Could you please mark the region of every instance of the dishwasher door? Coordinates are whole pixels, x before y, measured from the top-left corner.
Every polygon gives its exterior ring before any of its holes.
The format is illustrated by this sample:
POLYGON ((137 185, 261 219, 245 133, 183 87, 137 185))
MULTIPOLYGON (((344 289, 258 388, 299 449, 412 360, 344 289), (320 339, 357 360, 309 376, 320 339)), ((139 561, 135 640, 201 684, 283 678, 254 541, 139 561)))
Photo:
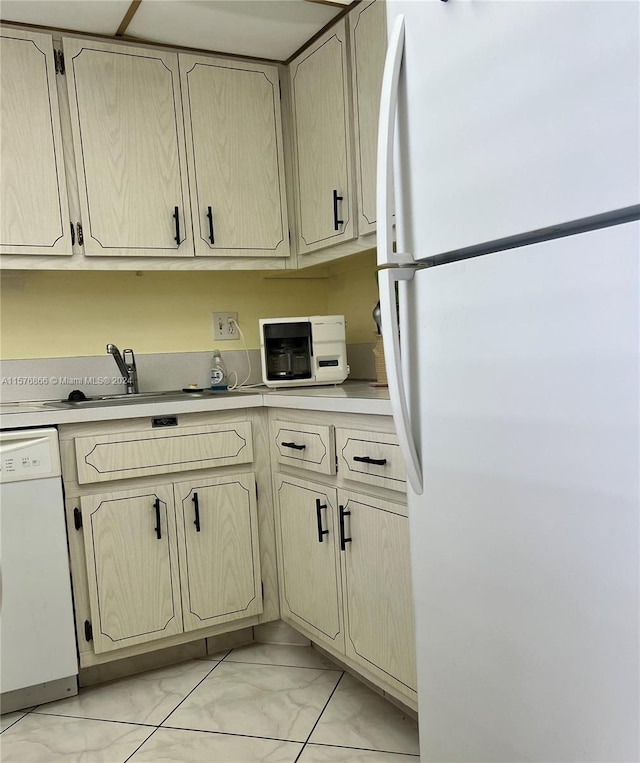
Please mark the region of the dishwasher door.
POLYGON ((3 712, 76 694, 78 666, 69 567, 57 430, 44 429, 0 431, 0 565, 2 576, 0 608, 0 688, 3 712))

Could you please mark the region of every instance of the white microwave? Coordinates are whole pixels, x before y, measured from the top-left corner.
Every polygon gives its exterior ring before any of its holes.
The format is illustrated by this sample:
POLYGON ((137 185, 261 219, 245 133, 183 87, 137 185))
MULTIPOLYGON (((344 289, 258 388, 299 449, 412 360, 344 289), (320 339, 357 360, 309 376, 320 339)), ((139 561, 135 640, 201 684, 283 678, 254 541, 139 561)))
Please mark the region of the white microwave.
POLYGON ((269 387, 305 386, 342 383, 350 372, 346 360, 345 318, 340 315, 302 317, 259 319, 262 373, 263 383, 269 387))

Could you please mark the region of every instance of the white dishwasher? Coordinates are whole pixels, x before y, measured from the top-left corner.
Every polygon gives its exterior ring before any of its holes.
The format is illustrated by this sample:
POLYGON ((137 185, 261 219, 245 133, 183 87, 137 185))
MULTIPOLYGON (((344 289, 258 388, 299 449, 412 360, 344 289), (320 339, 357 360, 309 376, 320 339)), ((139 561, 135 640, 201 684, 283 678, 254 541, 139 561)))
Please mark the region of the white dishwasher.
POLYGON ((77 694, 78 666, 66 536, 58 438, 55 428, 0 431, 0 560, 1 582, 0 617, 0 700, 2 713, 77 694))

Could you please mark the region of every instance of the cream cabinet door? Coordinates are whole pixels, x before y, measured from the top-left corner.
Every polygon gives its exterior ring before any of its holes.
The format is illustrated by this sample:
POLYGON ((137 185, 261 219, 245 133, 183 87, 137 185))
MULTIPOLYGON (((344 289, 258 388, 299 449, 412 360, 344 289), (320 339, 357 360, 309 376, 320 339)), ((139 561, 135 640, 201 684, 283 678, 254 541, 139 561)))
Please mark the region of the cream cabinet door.
POLYGON ((377 137, 381 88, 387 42, 385 5, 382 0, 359 4, 349 15, 353 92, 355 136, 356 182, 358 206, 358 230, 360 235, 373 232, 376 228, 376 191, 377 137))
POLYGON ((170 484, 155 487, 88 496, 80 498, 85 546, 94 646, 95 653, 99 653, 170 636, 183 632, 173 495, 170 484))
POLYGON ((85 255, 176 256, 193 255, 183 127, 180 105, 180 91, 177 54, 160 51, 65 37, 63 41, 83 223, 85 255))
POLYGON ((277 512, 277 537, 279 554, 281 611, 283 618, 302 628, 319 641, 329 643, 341 651, 345 648, 342 620, 342 595, 339 562, 337 556, 335 530, 336 493, 335 489, 282 475, 276 475, 275 488, 277 512))
POLYGON ((355 238, 354 216, 352 208, 353 182, 351 140, 351 123, 349 97, 347 43, 345 24, 344 20, 335 25, 290 64, 290 73, 294 142, 295 182, 299 253, 303 254, 355 238))
POLYGON ((258 538, 255 477, 251 472, 182 482, 174 484, 182 593, 184 628, 187 631, 248 617, 262 612, 262 600, 258 538))
POLYGON ((64 169, 52 37, 46 34, 3 27, 0 31, 0 194, 0 252, 5 254, 72 255, 72 249, 65 174, 64 169))
POLYGON ((289 256, 289 250, 278 70, 274 66, 179 54, 188 165, 192 194, 192 215, 196 256, 289 256))
POLYGON ((342 574, 345 608, 345 653, 382 679, 395 679, 400 690, 415 699, 416 683, 415 644, 407 508, 401 505, 342 490, 338 492, 342 574))

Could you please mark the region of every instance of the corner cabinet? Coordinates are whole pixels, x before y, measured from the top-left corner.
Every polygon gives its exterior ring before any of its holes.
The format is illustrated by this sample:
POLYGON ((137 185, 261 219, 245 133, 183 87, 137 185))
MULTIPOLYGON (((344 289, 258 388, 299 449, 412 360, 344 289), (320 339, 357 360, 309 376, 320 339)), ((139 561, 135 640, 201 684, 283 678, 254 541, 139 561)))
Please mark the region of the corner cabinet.
POLYGON ((189 200, 177 54, 158 50, 65 37, 63 43, 84 238, 84 254, 90 256, 193 256, 189 200))
POLYGON ((297 250, 302 255, 352 239, 356 236, 352 204, 353 186, 351 113, 346 24, 343 19, 323 35, 289 65, 292 118, 294 173, 294 188, 297 218, 297 250))
POLYGON ((326 413, 275 409, 271 418, 271 455, 279 470, 274 476, 274 488, 281 610, 284 620, 388 694, 415 708, 417 701, 417 688, 408 513, 404 491, 406 486, 399 445, 389 417, 359 415, 333 414, 325 436, 336 441, 331 446, 335 467, 329 474, 313 459, 295 461, 280 454, 283 428, 302 446, 305 437, 326 422, 326 413))
POLYGON ((295 624, 300 625, 322 643, 331 644, 340 651, 344 649, 344 636, 342 610, 342 595, 340 583, 340 565, 334 540, 336 528, 335 520, 337 501, 335 489, 276 473, 274 485, 278 510, 278 536, 281 576, 281 610, 284 618, 295 624))
POLYGON ((285 257, 289 255, 289 234, 287 217, 281 119, 279 74, 275 66, 179 54, 186 137, 187 156, 192 196, 192 218, 196 256, 222 256, 285 257))
POLYGON ((0 31, 0 109, 2 165, 0 175, 0 253, 26 255, 72 255, 72 248, 56 81, 56 68, 51 35, 4 27, 0 31))

